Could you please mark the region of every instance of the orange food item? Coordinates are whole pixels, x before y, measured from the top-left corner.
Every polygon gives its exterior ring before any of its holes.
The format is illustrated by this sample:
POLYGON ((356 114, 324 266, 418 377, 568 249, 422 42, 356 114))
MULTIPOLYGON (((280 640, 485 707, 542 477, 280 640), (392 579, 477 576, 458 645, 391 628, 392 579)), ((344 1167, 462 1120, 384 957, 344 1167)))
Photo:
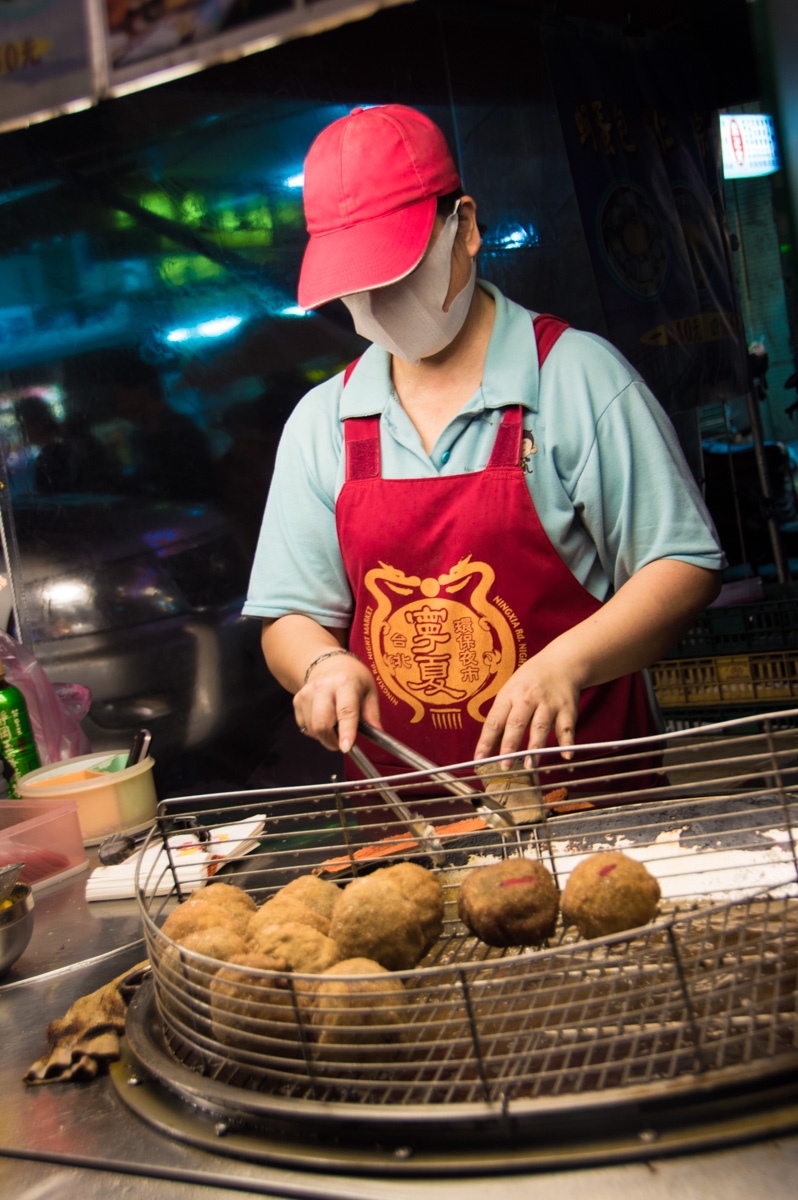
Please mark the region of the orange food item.
POLYGON ((56 775, 27 781, 29 786, 49 786, 80 782, 84 782, 96 778, 107 777, 109 773, 86 769, 69 773, 56 775))

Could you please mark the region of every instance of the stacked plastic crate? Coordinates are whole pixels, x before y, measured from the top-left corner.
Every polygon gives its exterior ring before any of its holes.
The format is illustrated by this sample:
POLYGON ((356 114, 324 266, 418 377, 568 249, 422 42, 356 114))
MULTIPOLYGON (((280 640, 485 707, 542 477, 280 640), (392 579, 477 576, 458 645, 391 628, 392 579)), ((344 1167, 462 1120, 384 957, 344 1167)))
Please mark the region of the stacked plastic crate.
POLYGON ((781 599, 705 610, 666 658, 654 664, 650 671, 654 688, 668 728, 681 728, 750 715, 762 715, 798 706, 798 599, 781 599))

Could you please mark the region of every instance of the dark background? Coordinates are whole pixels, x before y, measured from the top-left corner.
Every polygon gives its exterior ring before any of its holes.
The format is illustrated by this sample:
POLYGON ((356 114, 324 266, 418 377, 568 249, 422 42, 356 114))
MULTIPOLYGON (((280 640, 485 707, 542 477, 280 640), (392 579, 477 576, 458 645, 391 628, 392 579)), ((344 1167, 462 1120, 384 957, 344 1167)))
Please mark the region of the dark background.
MULTIPOLYGON (((211 468, 181 463, 183 499, 211 504, 228 525, 245 562, 253 550, 275 448, 283 422, 303 391, 359 354, 361 346, 341 305, 314 316, 290 316, 305 238, 300 190, 291 184, 317 131, 356 105, 401 101, 424 109, 447 133, 467 190, 476 197, 485 236, 479 271, 521 304, 562 316, 578 327, 610 336, 631 359, 636 349, 609 327, 584 229, 547 58, 546 35, 561 32, 586 47, 620 46, 644 68, 666 54, 684 75, 686 92, 708 112, 758 99, 761 89, 756 48, 745 0, 705 0, 651 4, 531 3, 526 0, 422 0, 313 36, 0 137, 0 278, 0 422, 14 503, 30 502, 31 481, 19 467, 32 440, 20 417, 20 403, 30 389, 48 389, 61 435, 77 427, 97 438, 103 451, 73 487, 85 495, 121 492, 130 504, 175 494, 168 461, 159 463, 162 485, 118 450, 129 433, 115 401, 114 378, 120 354, 131 352, 157 372, 170 410, 190 420, 205 440, 211 468), (170 332, 227 314, 242 318, 228 336, 168 340, 170 332)), ((288 747, 290 704, 259 663, 257 621, 248 635, 253 674, 251 713, 205 744, 170 743, 164 726, 159 760, 161 794, 201 784, 208 789, 301 772, 307 747, 288 747)), ((729 343, 722 371, 726 389, 740 346, 729 343)), ((676 424, 693 462, 695 428, 676 424)), ((107 730, 113 743, 130 737, 130 726, 107 730)), ((714 399, 711 378, 699 398, 714 399)), ((166 654, 162 671, 179 669, 166 654)))

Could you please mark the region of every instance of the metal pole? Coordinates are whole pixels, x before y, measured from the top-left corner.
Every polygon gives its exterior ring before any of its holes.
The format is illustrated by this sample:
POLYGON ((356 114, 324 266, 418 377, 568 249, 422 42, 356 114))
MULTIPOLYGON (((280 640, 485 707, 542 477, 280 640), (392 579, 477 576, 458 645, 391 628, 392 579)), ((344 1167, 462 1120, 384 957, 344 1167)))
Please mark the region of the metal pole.
MULTIPOLYGON (((756 463, 762 494, 771 510, 773 495, 771 488, 764 449, 764 439, 758 397, 753 389, 746 392, 746 398, 756 463)), ((773 513, 768 511, 767 524, 778 582, 783 584, 789 580, 789 569, 783 550, 778 523, 773 513)))

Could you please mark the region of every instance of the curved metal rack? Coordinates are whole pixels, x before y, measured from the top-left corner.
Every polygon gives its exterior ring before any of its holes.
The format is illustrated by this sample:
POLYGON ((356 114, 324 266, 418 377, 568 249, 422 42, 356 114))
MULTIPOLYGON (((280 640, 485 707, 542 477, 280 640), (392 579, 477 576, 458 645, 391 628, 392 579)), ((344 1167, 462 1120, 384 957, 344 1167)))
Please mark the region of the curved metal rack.
MULTIPOLYGON (((164 1078, 187 1099, 233 1115, 313 1126, 403 1126, 415 1132, 489 1128, 503 1135, 524 1117, 663 1098, 682 1104, 691 1093, 750 1087, 753 1079, 775 1079, 798 1066, 798 793, 798 740, 786 720, 792 713, 748 719, 648 740, 583 749, 575 789, 548 790, 550 774, 563 778, 556 752, 541 753, 534 784, 543 800, 540 820, 498 827, 431 792, 432 772, 414 772, 389 780, 418 819, 410 830, 393 816, 375 782, 191 797, 161 803, 150 851, 162 840, 162 853, 138 870, 139 899, 153 971, 159 1050, 175 1067, 164 1078), (415 970, 393 973, 380 1010, 342 1000, 333 1037, 313 1001, 319 976, 236 968, 235 990, 221 988, 223 963, 180 947, 160 931, 165 914, 208 874, 183 870, 169 834, 178 818, 208 830, 208 862, 223 831, 236 821, 263 822, 256 845, 227 876, 261 904, 292 879, 314 871, 343 886, 359 874, 398 860, 416 861, 439 875, 445 898, 444 933, 415 970), (646 926, 587 942, 560 925, 548 945, 497 950, 478 942, 456 918, 457 889, 468 872, 488 861, 521 853, 542 860, 562 888, 575 864, 598 849, 623 849, 658 877, 664 895, 658 917, 646 926), (630 779, 649 779, 656 754, 656 785, 629 789, 630 779), (611 803, 622 766, 626 804, 611 803)), ((457 765, 458 776, 480 789, 474 763, 457 765)))

